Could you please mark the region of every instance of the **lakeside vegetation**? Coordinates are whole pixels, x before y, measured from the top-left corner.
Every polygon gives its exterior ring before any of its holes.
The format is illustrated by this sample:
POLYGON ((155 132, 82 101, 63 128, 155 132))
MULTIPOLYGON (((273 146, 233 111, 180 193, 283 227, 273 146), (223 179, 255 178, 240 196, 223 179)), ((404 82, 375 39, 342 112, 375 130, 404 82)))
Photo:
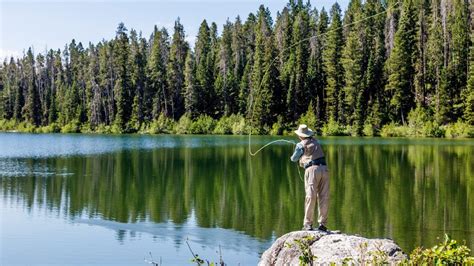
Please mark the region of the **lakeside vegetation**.
MULTIPOLYGON (((134 132, 141 134, 205 134, 230 135, 259 134, 257 130, 253 130, 247 119, 240 115, 236 115, 224 116, 219 119, 214 119, 206 114, 193 119, 188 116, 183 115, 177 122, 160 114, 157 120, 150 123, 144 123, 134 132)), ((402 126, 392 123, 383 126, 380 131, 376 131, 369 125, 365 125, 363 129, 362 136, 403 137, 474 138, 474 127, 462 121, 441 126, 438 124, 422 118, 414 116, 412 117, 410 112, 407 126, 402 126)), ((0 131, 15 132, 38 133, 81 133, 118 134, 123 133, 120 129, 113 125, 101 125, 92 130, 88 124, 82 124, 77 120, 62 126, 56 122, 46 126, 36 126, 26 122, 18 122, 11 120, 0 120, 0 131)), ((343 126, 335 122, 331 122, 325 125, 321 128, 314 128, 316 124, 315 117, 307 114, 298 119, 298 123, 303 123, 312 126, 318 134, 324 136, 360 136, 351 126, 343 126)), ((279 120, 270 128, 265 128, 267 134, 274 135, 292 135, 293 131, 297 124, 282 124, 279 120)))
POLYGON ((225 23, 220 35, 216 23, 202 22, 193 48, 187 41, 184 27, 177 18, 171 37, 166 29, 156 27, 148 38, 120 22, 114 39, 84 45, 73 40, 63 48, 36 54, 30 47, 22 57, 5 60, 0 69, 0 131, 49 132, 236 134, 284 134, 303 121, 323 135, 465 137, 474 137, 474 23, 472 17, 474 4, 464 0, 405 0, 399 1, 351 0, 344 15, 336 2, 329 11, 312 8, 309 2, 291 0, 272 20, 268 7, 261 6, 244 21, 240 17, 225 23))

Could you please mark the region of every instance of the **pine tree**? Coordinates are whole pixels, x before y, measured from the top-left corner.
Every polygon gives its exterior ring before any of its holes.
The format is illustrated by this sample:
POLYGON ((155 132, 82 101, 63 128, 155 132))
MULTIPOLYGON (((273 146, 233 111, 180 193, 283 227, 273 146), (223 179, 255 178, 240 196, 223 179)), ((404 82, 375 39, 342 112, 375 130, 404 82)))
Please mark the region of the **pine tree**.
POLYGON ((467 123, 474 126, 474 47, 472 46, 471 45, 470 59, 469 78, 467 86, 467 90, 465 94, 465 102, 464 104, 465 108, 464 113, 464 119, 465 119, 467 123))
POLYGON ((444 73, 444 55, 443 38, 442 23, 440 11, 440 0, 433 0, 431 8, 431 21, 428 32, 426 58, 427 62, 426 79, 426 92, 432 100, 428 104, 433 110, 435 119, 438 123, 442 123, 445 119, 445 115, 447 111, 447 106, 446 97, 442 94, 442 90, 441 86, 442 82, 442 73, 444 73))
POLYGON ((64 82, 63 68, 62 63, 61 56, 61 52, 58 48, 58 50, 54 52, 53 66, 52 67, 53 69, 51 77, 52 79, 52 83, 51 94, 52 94, 50 106, 50 110, 48 120, 48 124, 52 124, 58 120, 58 101, 60 98, 59 92, 61 91, 61 87, 64 82))
POLYGON ((255 30, 256 42, 254 57, 254 66, 252 74, 251 87, 251 105, 250 114, 256 130, 260 133, 265 132, 265 128, 271 126, 276 119, 275 106, 275 95, 279 95, 280 89, 278 82, 274 77, 278 76, 278 72, 273 60, 276 55, 271 28, 272 23, 269 10, 261 5, 257 16, 258 20, 255 30))
POLYGON ((319 19, 319 13, 317 9, 313 9, 310 15, 309 26, 309 37, 308 46, 309 52, 308 56, 307 77, 306 75, 307 83, 307 91, 314 114, 312 114, 317 116, 316 122, 319 125, 313 125, 313 128, 319 128, 321 123, 319 109, 319 102, 318 87, 316 86, 318 73, 320 74, 322 64, 320 60, 320 48, 318 43, 319 37, 317 31, 319 19), (314 107, 314 102, 316 102, 316 107, 314 107))
POLYGON ((114 88, 114 97, 116 105, 115 125, 118 126, 119 130, 128 130, 126 124, 130 117, 133 97, 131 92, 129 59, 130 55, 129 39, 127 34, 127 30, 123 23, 120 23, 117 29, 116 38, 114 41, 114 73, 116 77, 114 88))
POLYGON ((89 62, 87 74, 87 86, 86 84, 87 92, 87 108, 88 112, 87 116, 91 129, 94 129, 104 121, 102 107, 103 109, 102 103, 101 105, 102 98, 100 90, 98 77, 97 73, 99 73, 99 61, 98 48, 94 47, 91 45, 89 49, 89 62))
POLYGON ((365 20, 363 24, 365 36, 364 54, 367 66, 364 77, 365 87, 364 89, 366 94, 364 96, 363 102, 366 107, 361 109, 367 111, 362 115, 367 117, 366 122, 370 124, 375 130, 381 129, 383 120, 385 119, 384 112, 386 106, 385 102, 384 87, 385 83, 384 72, 384 65, 386 52, 385 47, 385 37, 384 28, 386 17, 385 18, 384 8, 379 0, 368 0, 365 4, 363 9, 365 20))
MULTIPOLYGON (((361 135, 364 122, 364 114, 365 108, 364 104, 365 88, 365 83, 364 76, 367 65, 365 54, 366 52, 364 48, 366 44, 365 41, 364 29, 362 24, 354 24, 346 31, 346 43, 343 51, 342 60, 345 72, 344 100, 347 107, 347 122, 353 126, 355 135, 361 135)), ((348 12, 350 19, 346 17, 345 21, 357 21, 362 19, 362 6, 360 0, 351 0, 348 12)))
MULTIPOLYGON (((474 126, 474 22, 471 21, 471 41, 469 61, 469 67, 467 87, 465 95, 465 99, 464 106, 465 106, 464 113, 464 118, 469 124, 474 126)), ((474 7, 474 4, 471 5, 474 7)))
POLYGON ((22 63, 24 70, 25 77, 23 82, 27 92, 26 97, 25 104, 22 111, 24 115, 26 121, 36 126, 40 125, 41 121, 41 114, 40 116, 41 109, 39 95, 36 80, 37 78, 35 68, 35 62, 33 53, 31 48, 29 48, 25 57, 22 63))
POLYGON ((385 48, 387 52, 387 57, 389 57, 391 53, 394 46, 395 40, 395 35, 397 31, 399 22, 400 11, 403 1, 399 0, 387 0, 387 12, 384 31, 385 39, 385 48))
POLYGON ((239 16, 236 19, 232 28, 232 42, 231 46, 232 56, 232 60, 234 67, 233 71, 233 75, 236 81, 237 85, 240 83, 243 73, 245 67, 246 59, 244 37, 243 28, 241 20, 239 16))
POLYGON ((152 36, 152 40, 150 55, 147 64, 147 79, 148 83, 145 98, 152 98, 151 113, 151 119, 157 119, 161 113, 168 114, 168 99, 169 99, 167 91, 166 75, 167 55, 167 41, 168 37, 165 29, 158 30, 156 25, 152 36))
POLYGON ((196 73, 195 60, 193 55, 191 51, 188 51, 185 63, 185 69, 184 73, 185 77, 185 86, 184 101, 184 105, 185 113, 191 117, 197 117, 199 114, 199 110, 200 106, 199 105, 198 90, 196 81, 195 77, 196 73))
POLYGON ((289 75, 286 106, 288 110, 289 120, 295 120, 306 111, 310 100, 310 93, 307 87, 307 73, 309 52, 308 41, 303 41, 309 37, 309 17, 308 10, 301 8, 294 20, 292 31, 292 48, 288 62, 289 62, 287 71, 289 75))
MULTIPOLYGON (((23 107, 25 103, 25 85, 23 80, 20 75, 20 73, 17 73, 15 80, 11 82, 12 86, 15 86, 12 88, 15 88, 13 93, 14 93, 13 115, 13 119, 17 121, 22 121, 24 117, 23 112, 22 114, 23 107)), ((21 65, 19 59, 16 63, 16 65, 20 67, 21 65)), ((10 61, 14 61, 13 59, 10 61)))
POLYGON ((232 45, 232 37, 233 25, 228 20, 223 29, 217 61, 217 75, 214 86, 217 92, 217 96, 219 100, 217 110, 220 114, 229 115, 237 111, 237 101, 236 101, 238 92, 237 83, 234 74, 234 68, 232 45))
POLYGON ((211 39, 210 47, 211 51, 208 60, 208 64, 211 68, 212 76, 211 80, 212 86, 212 90, 209 91, 210 95, 211 103, 212 105, 216 105, 218 103, 217 94, 216 90, 214 86, 218 71, 218 67, 217 65, 219 54, 221 38, 218 35, 217 24, 214 22, 211 23, 210 32, 210 41, 211 39))
POLYGON ((241 86, 243 79, 244 72, 246 65, 249 60, 246 49, 244 30, 240 17, 237 17, 234 23, 232 30, 232 42, 231 46, 232 54, 232 61, 234 66, 233 73, 234 80, 236 88, 235 96, 235 113, 245 113, 246 104, 245 97, 241 93, 241 86))
MULTIPOLYGON (((276 47, 278 52, 278 56, 276 64, 277 64, 280 75, 279 79, 286 96, 288 94, 287 89, 288 91, 290 77, 291 73, 291 67, 295 65, 289 60, 291 52, 294 50, 290 47, 292 43, 292 34, 293 22, 292 17, 290 13, 290 2, 288 6, 283 9, 282 12, 277 14, 276 24, 275 26, 274 35, 276 47)), ((291 117, 297 115, 295 110, 289 110, 289 113, 292 113, 291 117)), ((295 93, 290 93, 291 97, 291 101, 293 101, 293 94, 295 93)), ((286 104, 286 98, 285 101, 286 104)))
POLYGON ((427 67, 427 49, 428 27, 428 20, 430 9, 430 4, 428 0, 420 0, 418 8, 417 35, 417 57, 415 63, 415 69, 416 73, 415 78, 415 98, 417 106, 426 106, 426 87, 427 75, 426 71, 427 67))
POLYGON ((130 120, 127 126, 131 131, 136 131, 140 128, 144 118, 144 110, 143 101, 146 79, 146 47, 144 38, 138 35, 135 30, 132 29, 130 32, 130 71, 131 93, 130 97, 133 98, 131 112, 130 120))
POLYGON ((86 97, 85 93, 86 89, 86 78, 85 70, 88 64, 87 61, 86 53, 81 42, 76 44, 74 38, 71 43, 68 47, 69 60, 68 69, 66 72, 66 77, 67 85, 71 87, 74 82, 77 87, 77 110, 76 119, 81 123, 85 122, 87 118, 86 103, 86 97))
POLYGON ((250 13, 244 25, 242 30, 244 47, 245 64, 239 86, 240 87, 239 94, 239 113, 249 115, 250 111, 249 104, 250 106, 250 90, 252 75, 252 70, 254 62, 255 44, 255 30, 257 23, 257 19, 254 14, 250 13))
POLYGON ((213 101, 212 97, 214 88, 213 87, 213 66, 214 68, 212 57, 211 48, 211 33, 208 25, 205 19, 201 24, 197 38, 195 48, 196 81, 198 100, 199 98, 198 112, 202 114, 206 114, 210 115, 214 113, 212 102, 213 101))
POLYGON ((65 89, 66 91, 64 96, 64 100, 61 107, 61 113, 63 116, 63 123, 66 124, 73 123, 77 123, 79 118, 79 112, 80 108, 79 103, 79 88, 76 82, 76 81, 73 80, 71 85, 69 86, 66 85, 65 89))
POLYGON ((328 120, 337 121, 342 123, 344 122, 343 105, 344 104, 342 100, 343 93, 342 89, 343 87, 344 71, 341 59, 342 57, 343 41, 343 37, 341 17, 341 11, 339 6, 337 3, 332 6, 330 14, 331 16, 331 21, 325 41, 325 48, 323 52, 324 64, 324 70, 326 74, 326 83, 327 81, 325 102, 326 104, 326 112, 328 120))
POLYGON ((170 50, 169 61, 167 67, 167 83, 169 87, 170 94, 171 108, 171 114, 174 119, 178 119, 184 112, 184 101, 182 96, 184 89, 184 69, 186 57, 188 49, 188 45, 185 39, 185 34, 183 25, 180 22, 179 18, 175 22, 173 35, 170 50))
POLYGON ((17 102, 15 101, 15 97, 18 92, 19 88, 18 68, 15 61, 12 56, 8 64, 6 59, 2 67, 2 106, 3 104, 2 110, 2 114, 1 118, 9 120, 12 119, 18 119, 15 115, 15 111, 17 102))
POLYGON ((323 58, 323 47, 325 47, 325 35, 328 25, 328 15, 324 8, 323 8, 319 14, 316 9, 313 13, 312 25, 310 25, 311 31, 311 38, 309 41, 309 47, 310 51, 309 53, 307 77, 308 83, 308 91, 312 100, 315 104, 314 108, 317 119, 317 128, 321 128, 325 121, 325 98, 326 76, 323 58))
POLYGON ((49 70, 48 66, 49 62, 49 58, 40 53, 36 57, 36 61, 35 59, 36 64, 35 66, 37 74, 37 78, 36 82, 37 86, 39 102, 40 106, 39 114, 41 123, 43 126, 47 125, 48 120, 49 104, 50 104, 49 97, 50 80, 49 77, 49 70))
POLYGON ((390 105, 392 109, 392 120, 404 123, 406 118, 414 103, 414 61, 416 57, 416 42, 415 38, 416 32, 416 17, 415 8, 413 4, 413 0, 404 0, 401 14, 399 27, 395 35, 394 46, 389 58, 388 58, 386 67, 388 76, 388 83, 385 88, 389 94, 390 100, 390 105))
POLYGON ((452 9, 448 16, 447 27, 450 35, 449 50, 447 55, 448 59, 448 64, 446 70, 448 88, 449 108, 448 112, 449 116, 449 120, 454 122, 457 118, 461 116, 463 111, 463 100, 461 97, 461 93, 466 89, 468 70, 469 46, 469 7, 466 0, 452 0, 452 9))
MULTIPOLYGON (((56 72, 55 65, 54 67, 55 61, 55 53, 51 48, 46 54, 46 61, 45 70, 43 76, 45 86, 45 90, 42 94, 43 96, 42 100, 43 116, 42 120, 44 125, 48 125, 51 123, 49 118, 53 116, 49 113, 51 113, 52 109, 52 105, 53 101, 52 100, 55 96, 53 92, 55 88, 54 79, 56 72)), ((53 111, 56 112, 56 110, 53 111)))
POLYGON ((114 46, 112 42, 105 42, 98 45, 99 57, 99 71, 98 80, 100 89, 100 93, 97 94, 97 103, 101 105, 104 111, 104 116, 103 123, 107 125, 111 125, 115 119, 115 109, 114 92, 113 90, 115 81, 114 80, 113 53, 114 46))

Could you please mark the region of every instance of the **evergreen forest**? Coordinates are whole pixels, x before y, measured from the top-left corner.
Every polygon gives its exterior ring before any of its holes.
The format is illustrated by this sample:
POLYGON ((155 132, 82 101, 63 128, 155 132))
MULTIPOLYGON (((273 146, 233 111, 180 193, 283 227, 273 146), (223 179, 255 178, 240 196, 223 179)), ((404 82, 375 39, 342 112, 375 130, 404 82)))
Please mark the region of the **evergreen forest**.
POLYGON ((200 24, 195 43, 187 43, 185 29, 178 17, 172 30, 157 27, 148 35, 119 24, 114 39, 85 44, 73 40, 60 49, 52 49, 38 53, 31 48, 26 49, 22 57, 5 59, 0 66, 0 129, 39 132, 162 133, 223 134, 284 134, 291 131, 298 123, 306 123, 322 135, 388 136, 474 137, 474 2, 465 0, 351 0, 345 12, 336 2, 329 10, 313 8, 309 1, 291 0, 273 17, 263 4, 245 18, 228 19, 222 27, 205 20, 200 24))

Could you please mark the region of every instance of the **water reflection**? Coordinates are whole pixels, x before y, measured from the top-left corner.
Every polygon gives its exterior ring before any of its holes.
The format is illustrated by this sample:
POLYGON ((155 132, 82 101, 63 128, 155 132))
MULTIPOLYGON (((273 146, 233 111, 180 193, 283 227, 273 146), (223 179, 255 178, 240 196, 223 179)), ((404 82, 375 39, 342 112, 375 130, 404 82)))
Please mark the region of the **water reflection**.
MULTIPOLYGON (((250 158, 241 138, 214 138, 198 139, 199 145, 186 145, 197 141, 191 137, 167 138, 171 147, 148 149, 119 149, 113 152, 63 157, 37 157, 0 160, 0 193, 3 197, 23 202, 26 208, 41 207, 53 212, 60 209, 67 219, 80 223, 92 223, 114 229, 117 223, 126 223, 130 232, 149 232, 155 230, 146 227, 172 223, 173 228, 183 227, 192 220, 199 228, 219 228, 236 230, 262 240, 268 240, 301 227, 304 195, 303 185, 295 164, 288 161, 293 147, 284 145, 274 146, 250 158)), ((439 142, 396 140, 331 138, 323 140, 331 175, 331 200, 329 227, 352 233, 373 237, 391 237, 407 251, 418 245, 432 246, 445 231, 474 248, 474 146, 472 142, 443 141, 439 142)), ((117 230, 118 236, 134 238, 120 226, 117 230)), ((210 232, 206 241, 215 239, 210 232)))

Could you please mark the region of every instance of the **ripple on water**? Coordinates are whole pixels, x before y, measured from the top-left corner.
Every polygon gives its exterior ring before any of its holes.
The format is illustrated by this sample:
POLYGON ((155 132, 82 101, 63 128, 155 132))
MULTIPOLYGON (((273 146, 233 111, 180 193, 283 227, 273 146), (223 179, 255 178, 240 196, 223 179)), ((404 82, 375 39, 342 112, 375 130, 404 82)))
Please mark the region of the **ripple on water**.
POLYGON ((66 176, 73 175, 73 173, 69 172, 65 169, 56 170, 51 168, 44 164, 39 162, 31 162, 22 160, 14 159, 0 159, 0 177, 23 177, 34 176, 38 177, 59 176, 66 176))

